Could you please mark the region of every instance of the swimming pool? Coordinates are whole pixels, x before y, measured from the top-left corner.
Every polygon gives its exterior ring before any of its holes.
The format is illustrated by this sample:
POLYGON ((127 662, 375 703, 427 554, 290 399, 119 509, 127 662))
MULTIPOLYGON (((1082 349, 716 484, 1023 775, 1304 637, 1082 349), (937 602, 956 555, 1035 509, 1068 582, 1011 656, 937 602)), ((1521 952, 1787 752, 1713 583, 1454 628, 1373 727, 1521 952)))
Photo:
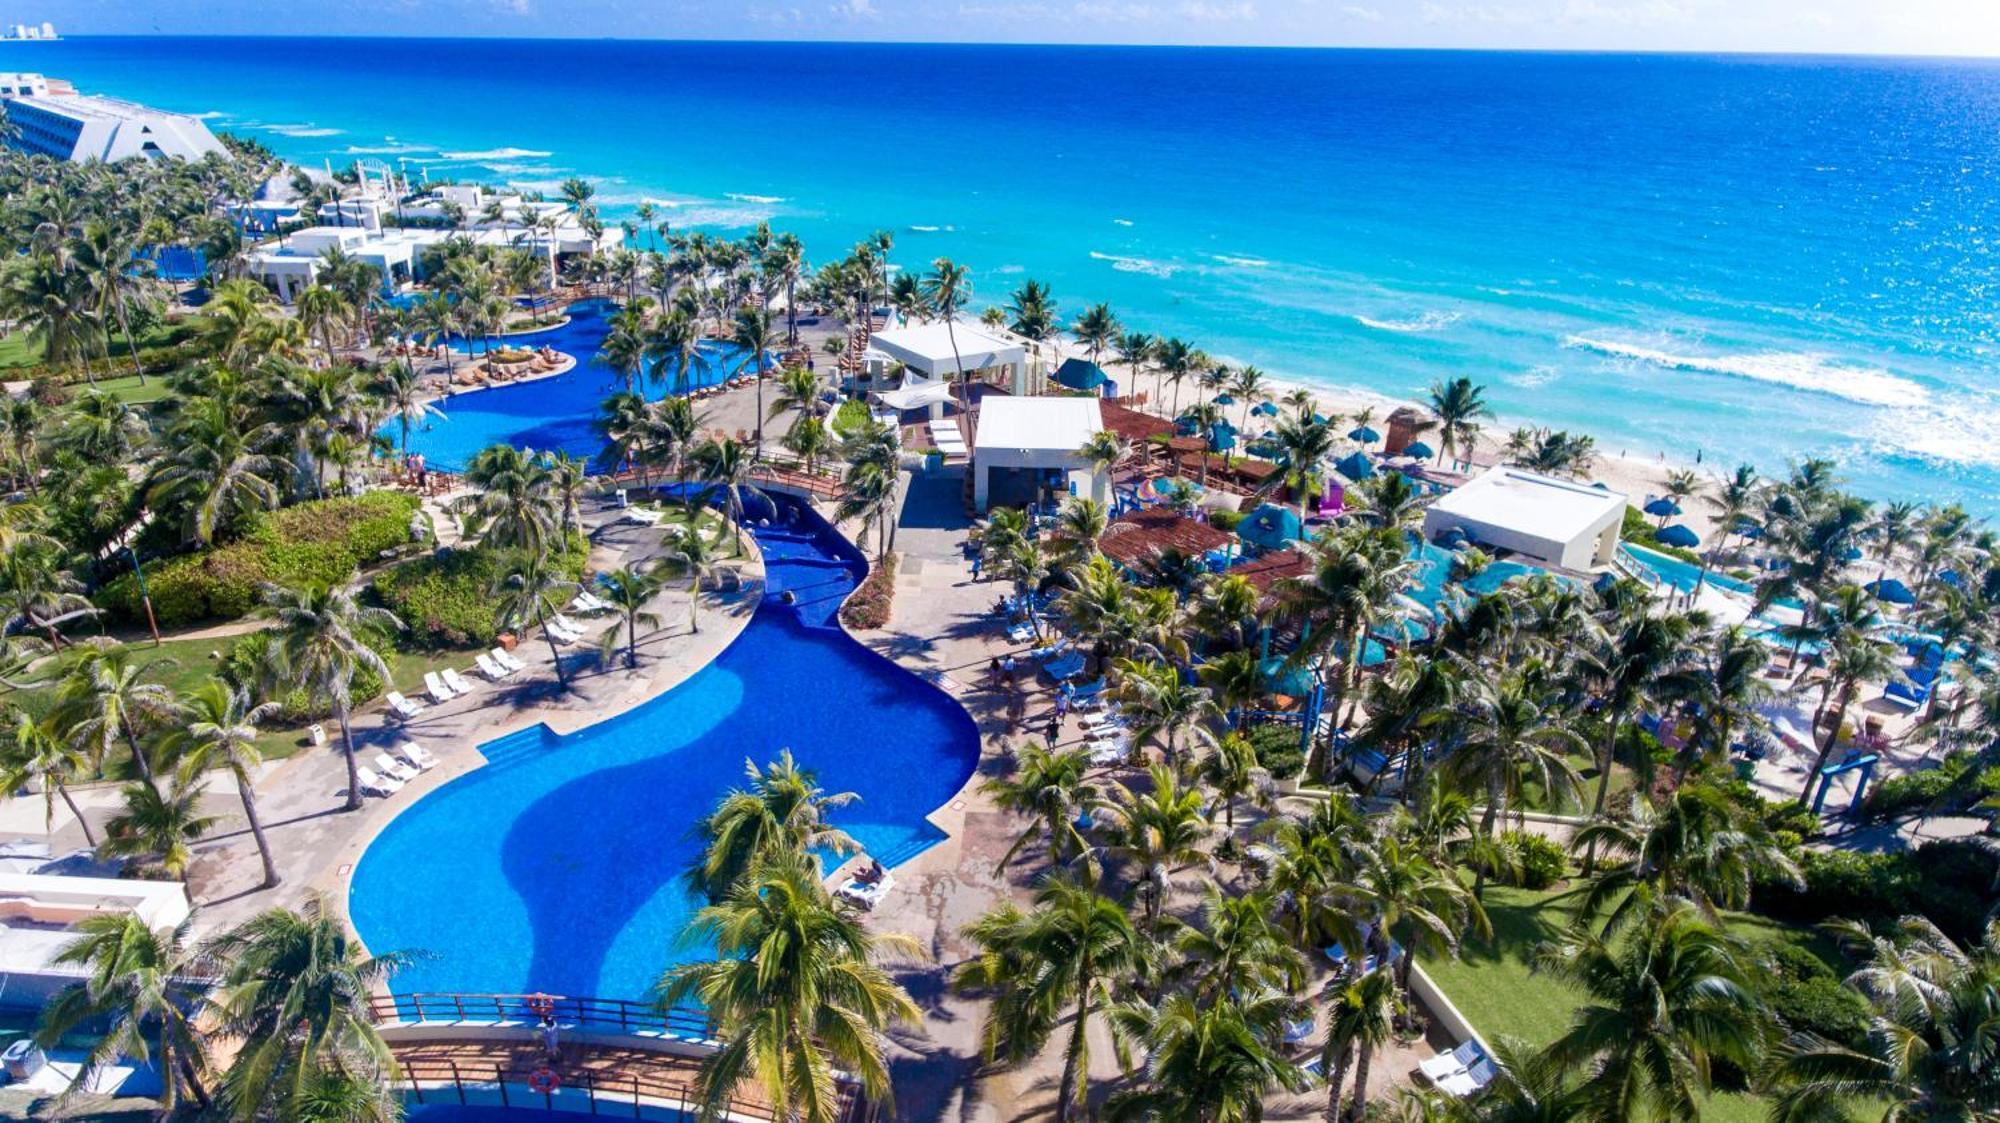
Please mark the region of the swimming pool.
POLYGON ((716 661, 657 699, 566 737, 538 727, 482 745, 489 763, 429 794, 390 823, 365 851, 352 880, 348 912, 371 949, 421 949, 434 955, 397 976, 395 991, 527 992, 642 999, 664 966, 701 954, 676 944, 693 907, 678 879, 699 851, 689 831, 725 791, 742 783, 745 758, 765 764, 786 748, 832 792, 855 791, 862 799, 837 813, 835 822, 890 867, 944 837, 925 817, 952 797, 972 774, 979 752, 978 730, 963 709, 936 688, 869 650, 830 623, 832 608, 866 568, 854 548, 795 500, 777 496, 780 529, 757 529, 760 544, 769 541, 766 598, 746 629, 716 661), (785 589, 796 593, 796 606, 778 602, 785 589))
MULTIPOLYGON (((1630 558, 1655 574, 1665 583, 1682 592, 1692 591, 1701 579, 1701 566, 1633 543, 1624 543, 1619 547, 1630 558)), ((1705 585, 1745 595, 1755 595, 1755 588, 1749 583, 1711 569, 1706 578, 1705 585)))
MULTIPOLYGON (((1454 584, 1451 580, 1454 552, 1413 536, 1410 560, 1414 563, 1413 584, 1404 591, 1408 596, 1435 612, 1447 597, 1447 586, 1454 584)), ((1510 580, 1544 571, 1516 562, 1495 560, 1469 579, 1455 583, 1455 587, 1473 595, 1485 595, 1497 591, 1510 580)))
MULTIPOLYGON (((498 442, 541 451, 557 450, 594 460, 606 445, 596 426, 603 398, 622 388, 622 379, 610 369, 593 361, 610 329, 608 317, 617 310, 614 301, 589 299, 569 306, 569 321, 559 327, 507 338, 513 345, 551 348, 577 357, 577 366, 559 376, 456 393, 435 404, 445 416, 411 429, 410 450, 424 455, 428 466, 447 471, 461 470, 477 452, 498 442)), ((701 359, 689 371, 690 389, 713 385, 738 373, 745 350, 726 343, 703 343, 701 359)), ((665 384, 640 386, 650 399, 658 400, 674 389, 671 371, 665 384)), ((381 434, 401 447, 401 423, 393 420, 382 428, 381 434)))

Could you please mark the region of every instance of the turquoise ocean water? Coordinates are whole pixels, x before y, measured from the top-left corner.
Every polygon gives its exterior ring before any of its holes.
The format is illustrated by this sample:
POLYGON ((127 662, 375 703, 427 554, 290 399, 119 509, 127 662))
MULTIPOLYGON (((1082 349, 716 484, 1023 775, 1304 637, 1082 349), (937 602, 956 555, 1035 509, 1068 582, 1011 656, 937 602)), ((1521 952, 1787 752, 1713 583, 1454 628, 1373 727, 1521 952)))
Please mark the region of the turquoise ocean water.
POLYGON ((1407 397, 1458 373, 1486 383, 1505 421, 1528 419, 1594 432, 1605 449, 1779 471, 1794 456, 1831 455, 1862 492, 1957 501, 2000 515, 2000 382, 1994 375, 2000 272, 2000 65, 1985 62, 1672 56, 560 41, 100 38, 0 46, 0 70, 42 70, 88 88, 200 114, 303 162, 378 161, 549 190, 572 173, 592 178, 610 218, 649 198, 678 226, 730 232, 762 219, 799 233, 821 261, 878 227, 895 233, 894 262, 914 269, 945 253, 975 267, 975 297, 996 303, 1028 276, 1051 283, 1065 316, 1104 299, 1134 328, 1177 336, 1286 377, 1407 397))

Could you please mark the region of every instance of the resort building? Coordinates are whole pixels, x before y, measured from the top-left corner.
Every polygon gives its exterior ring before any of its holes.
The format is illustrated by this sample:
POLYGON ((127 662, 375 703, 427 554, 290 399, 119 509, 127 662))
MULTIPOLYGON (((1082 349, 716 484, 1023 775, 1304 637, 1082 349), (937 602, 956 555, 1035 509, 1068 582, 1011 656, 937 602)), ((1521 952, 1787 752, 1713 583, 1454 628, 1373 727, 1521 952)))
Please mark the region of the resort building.
POLYGON ((1425 511, 1424 534, 1434 541, 1460 536, 1478 546, 1501 549, 1545 564, 1585 571, 1613 563, 1627 503, 1627 496, 1597 486, 1548 477, 1505 466, 1495 466, 1440 498, 1425 511))
MULTIPOLYGON (((886 379, 892 365, 898 363, 924 380, 953 381, 962 369, 967 381, 988 381, 1016 395, 1028 393, 1028 352, 1025 344, 993 329, 962 320, 948 325, 942 321, 880 331, 870 337, 866 365, 870 382, 886 379)), ((905 388, 916 381, 905 377, 905 388)))
POLYGON ((1108 484, 1108 474, 1095 468, 1080 450, 1087 441, 1104 428, 1098 399, 1068 397, 1019 397, 994 395, 985 398, 980 407, 972 451, 973 499, 976 510, 983 513, 994 503, 1019 505, 1067 496, 1072 491, 1102 500, 1108 484))
POLYGON ((201 120, 191 116, 167 112, 113 98, 79 94, 66 82, 36 74, 0 73, 0 103, 14 129, 6 142, 17 149, 72 162, 96 161, 113 162, 136 157, 197 160, 206 155, 224 153, 224 147, 201 120))
POLYGON ((75 926, 96 916, 135 914, 154 930, 173 929, 189 916, 191 909, 185 888, 180 882, 13 872, 6 867, 33 869, 49 863, 43 860, 12 858, 0 859, 0 1006, 37 1008, 58 990, 79 978, 81 968, 56 963, 58 953, 76 938, 75 926))

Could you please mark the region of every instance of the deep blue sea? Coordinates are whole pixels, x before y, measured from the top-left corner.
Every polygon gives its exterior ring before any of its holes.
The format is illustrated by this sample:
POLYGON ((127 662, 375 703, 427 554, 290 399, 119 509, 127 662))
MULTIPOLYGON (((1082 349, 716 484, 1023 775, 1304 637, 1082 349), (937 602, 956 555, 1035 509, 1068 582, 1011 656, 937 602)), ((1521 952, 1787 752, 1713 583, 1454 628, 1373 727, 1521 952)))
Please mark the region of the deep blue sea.
POLYGON ((45 70, 85 87, 201 114, 304 162, 378 161, 549 190, 572 173, 592 178, 610 217, 650 198, 679 226, 730 232, 762 219, 799 233, 821 261, 877 228, 894 232, 893 262, 914 269, 945 253, 975 268, 975 297, 996 303, 1028 276, 1051 283, 1065 316, 1103 299, 1134 329, 1184 336, 1213 352, 1284 376, 1406 397, 1458 373, 1488 384, 1505 422, 1529 418, 1595 433, 1605 449, 1781 470, 1789 457, 1831 455, 1864 493, 1954 500, 2000 515, 2000 385, 1993 376, 2000 274, 2000 64, 1961 61, 1427 52, 567 41, 129 38, 0 45, 0 69, 45 70))

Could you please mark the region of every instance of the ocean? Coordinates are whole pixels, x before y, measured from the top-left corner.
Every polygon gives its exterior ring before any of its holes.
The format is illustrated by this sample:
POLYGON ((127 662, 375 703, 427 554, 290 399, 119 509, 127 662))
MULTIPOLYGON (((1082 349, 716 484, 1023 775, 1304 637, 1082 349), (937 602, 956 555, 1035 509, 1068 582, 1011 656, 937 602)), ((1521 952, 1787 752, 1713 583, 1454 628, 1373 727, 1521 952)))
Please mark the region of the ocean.
POLYGON ((877 228, 894 233, 893 263, 914 270, 945 254, 973 268, 975 300, 999 304, 1028 277, 1050 283, 1064 317, 1106 300, 1130 328, 1179 337, 1281 377, 1405 398, 1461 373, 1485 384, 1504 425, 1527 420, 1594 433, 1602 449, 1725 468, 1746 460, 1771 473, 1802 456, 1832 456, 1853 488, 1869 496, 1958 501, 1985 515, 2000 515, 2000 388, 1992 369, 2000 317, 2000 64, 1974 61, 1659 55, 590 41, 150 38, 84 38, 0 47, 0 67, 58 74, 87 89, 195 113, 307 164, 377 162, 549 191, 570 174, 591 178, 609 219, 651 199, 677 228, 732 233, 762 219, 801 235, 813 260, 828 261, 877 228))

